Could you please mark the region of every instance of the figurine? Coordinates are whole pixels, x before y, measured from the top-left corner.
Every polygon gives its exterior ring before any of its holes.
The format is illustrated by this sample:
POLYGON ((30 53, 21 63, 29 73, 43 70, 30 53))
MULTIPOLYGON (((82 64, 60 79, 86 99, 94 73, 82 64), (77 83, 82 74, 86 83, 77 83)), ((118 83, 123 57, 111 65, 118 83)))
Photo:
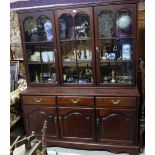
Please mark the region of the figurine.
POLYGON ((123 44, 122 47, 122 59, 125 60, 130 60, 131 58, 131 45, 129 44, 123 44))
POLYGON ((88 25, 88 22, 86 21, 80 26, 76 26, 75 29, 77 36, 77 38, 82 37, 87 38, 86 29, 88 25))
POLYGON ((52 32, 52 24, 48 19, 45 24, 44 22, 44 28, 46 33, 47 41, 52 41, 53 37, 52 32))
POLYGON ((115 53, 111 53, 109 54, 108 54, 107 58, 111 60, 114 60, 115 58, 115 53))

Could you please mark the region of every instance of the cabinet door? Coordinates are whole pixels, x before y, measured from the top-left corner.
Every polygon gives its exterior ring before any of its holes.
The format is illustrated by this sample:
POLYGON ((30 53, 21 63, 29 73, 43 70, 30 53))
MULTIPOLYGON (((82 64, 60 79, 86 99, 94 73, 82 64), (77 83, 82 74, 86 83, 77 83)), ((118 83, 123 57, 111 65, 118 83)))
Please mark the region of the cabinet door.
POLYGON ((47 85, 56 85, 59 83, 58 74, 58 65, 56 47, 55 26, 54 21, 54 17, 53 12, 50 12, 46 11, 44 12, 40 12, 28 13, 20 15, 20 20, 22 27, 21 27, 23 34, 22 32, 22 37, 24 53, 24 59, 26 63, 26 67, 28 82, 29 84, 34 85, 42 84, 47 85))
POLYGON ((136 109, 120 109, 114 108, 116 109, 101 108, 103 109, 96 109, 97 115, 97 121, 96 119, 97 125, 97 140, 100 142, 107 143, 111 143, 117 144, 115 143, 127 144, 131 144, 135 143, 136 139, 137 131, 137 114, 136 109))
POLYGON ((59 116, 60 130, 61 138, 65 140, 86 141, 94 141, 95 137, 95 121, 94 116, 95 118, 95 113, 94 109, 88 108, 83 109, 79 108, 59 108, 58 110, 59 116))
POLYGON ((95 17, 95 24, 96 30, 95 28, 96 46, 96 62, 98 78, 97 81, 99 85, 133 85, 135 80, 134 78, 135 76, 135 70, 136 48, 136 5, 134 4, 125 4, 127 5, 99 6, 95 7, 94 15, 95 17))
POLYGON ((47 137, 58 138, 58 130, 57 113, 56 108, 52 107, 36 106, 25 106, 24 109, 24 113, 26 126, 27 134, 30 134, 33 130, 39 136, 43 135, 42 134, 41 130, 42 130, 45 119, 47 122, 47 134, 46 132, 47 137))
POLYGON ((60 65, 61 78, 62 84, 69 86, 74 85, 75 87, 75 83, 78 87, 80 85, 84 85, 91 86, 95 84, 95 74, 94 47, 94 43, 93 22, 93 12, 92 8, 78 8, 74 9, 58 10, 56 12, 56 24, 59 25, 55 28, 57 29, 58 46, 60 65))

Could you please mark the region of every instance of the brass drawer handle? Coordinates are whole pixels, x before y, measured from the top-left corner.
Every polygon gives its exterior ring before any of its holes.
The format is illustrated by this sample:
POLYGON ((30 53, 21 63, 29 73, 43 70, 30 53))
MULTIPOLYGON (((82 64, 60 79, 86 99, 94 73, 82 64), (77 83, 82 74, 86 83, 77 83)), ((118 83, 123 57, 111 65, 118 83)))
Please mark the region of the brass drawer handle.
POLYGON ((116 100, 111 100, 111 102, 115 105, 120 104, 118 103, 122 100, 118 100, 114 101, 116 100))
POLYGON ((80 101, 80 99, 71 99, 71 102, 75 104, 79 103, 80 101))
POLYGON ((34 101, 37 103, 39 103, 43 100, 40 98, 34 98, 34 101))

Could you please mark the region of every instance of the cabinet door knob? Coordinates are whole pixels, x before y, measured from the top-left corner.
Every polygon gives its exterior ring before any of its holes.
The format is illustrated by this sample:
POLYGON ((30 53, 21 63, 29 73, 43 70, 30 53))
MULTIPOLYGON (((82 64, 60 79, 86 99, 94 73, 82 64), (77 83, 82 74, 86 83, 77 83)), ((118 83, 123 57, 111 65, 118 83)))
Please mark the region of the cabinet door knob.
POLYGON ((96 119, 97 124, 98 126, 100 119, 99 118, 96 119))
POLYGON ((57 49, 55 48, 54 47, 54 52, 57 53, 57 49))
POLYGON ((120 104, 118 103, 122 100, 118 100, 114 101, 116 100, 111 100, 111 102, 115 105, 120 104))
POLYGON ((39 103, 43 100, 40 98, 34 98, 34 101, 37 103, 39 103))
POLYGON ((54 119, 55 123, 57 121, 57 117, 55 115, 54 119))
POLYGON ((80 101, 80 99, 71 99, 71 102, 75 104, 79 103, 80 101))
POLYGON ((96 51, 99 52, 99 48, 97 47, 96 46, 96 51))

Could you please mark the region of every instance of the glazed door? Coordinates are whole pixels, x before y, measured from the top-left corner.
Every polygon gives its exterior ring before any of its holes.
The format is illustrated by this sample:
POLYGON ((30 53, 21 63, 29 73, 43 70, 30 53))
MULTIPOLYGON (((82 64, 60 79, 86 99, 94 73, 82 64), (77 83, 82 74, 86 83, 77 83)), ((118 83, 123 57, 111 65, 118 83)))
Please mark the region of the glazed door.
POLYGON ((26 65, 26 67, 28 82, 31 85, 57 85, 59 82, 58 64, 57 57, 56 43, 55 30, 55 26, 53 12, 37 12, 33 13, 29 13, 20 15, 21 20, 20 21, 22 26, 24 27, 21 27, 23 34, 22 32, 23 47, 25 52, 24 53, 24 58, 26 65))
POLYGON ((135 81, 135 75, 136 45, 135 47, 136 39, 136 5, 134 4, 129 4, 125 5, 102 6, 95 7, 95 15, 94 13, 95 19, 95 24, 96 30, 95 28, 96 46, 96 57, 97 75, 98 79, 97 80, 98 85, 111 86, 130 86, 134 85, 135 81))
POLYGON ((83 108, 85 109, 79 108, 60 108, 58 109, 59 117, 60 131, 61 139, 65 140, 82 141, 95 141, 95 113, 94 109, 90 108, 83 108))
POLYGON ((58 47, 60 64, 61 80, 62 85, 69 86, 80 86, 82 85, 87 86, 91 86, 95 84, 95 76, 94 45, 93 20, 93 15, 92 8, 78 8, 74 9, 58 10, 56 12, 56 21, 57 29, 58 47))
POLYGON ((36 135, 41 136, 42 134, 41 130, 42 130, 45 119, 47 122, 47 134, 46 132, 47 137, 52 138, 57 138, 59 137, 58 126, 57 113, 56 108, 40 106, 34 106, 30 105, 32 106, 25 106, 24 109, 25 120, 26 126, 27 134, 30 135, 32 131, 35 131, 36 135))
POLYGON ((121 144, 119 143, 126 144, 132 144, 136 142, 137 128, 137 113, 136 109, 120 109, 114 108, 116 109, 102 108, 97 108, 96 110, 97 116, 96 120, 97 126, 97 141, 100 142, 114 144, 121 144))

